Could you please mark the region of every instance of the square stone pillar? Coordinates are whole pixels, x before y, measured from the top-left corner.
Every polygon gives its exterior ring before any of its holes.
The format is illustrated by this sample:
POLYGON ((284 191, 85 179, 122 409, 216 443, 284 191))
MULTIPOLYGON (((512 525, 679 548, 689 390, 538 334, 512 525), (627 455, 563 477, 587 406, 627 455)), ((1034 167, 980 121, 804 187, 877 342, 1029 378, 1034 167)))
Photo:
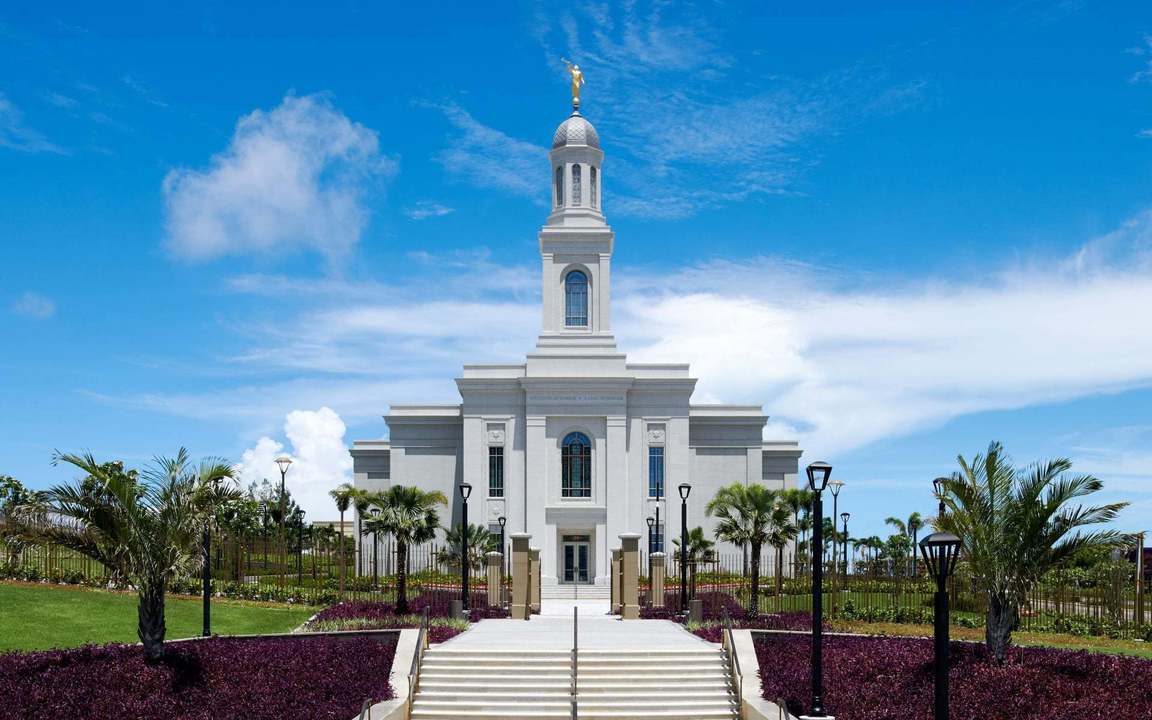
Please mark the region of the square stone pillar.
POLYGON ((529 550, 529 569, 531 577, 531 612, 535 614, 539 614, 541 607, 541 563, 540 548, 532 546, 529 550))
POLYGON ((511 618, 529 620, 532 594, 529 552, 530 533, 511 533, 509 537, 512 542, 512 587, 511 618))
POLYGON ((639 540, 641 536, 639 533, 624 533, 619 536, 621 541, 621 613, 622 619, 639 619, 639 540))
POLYGON ((620 569, 621 551, 618 547, 610 551, 611 555, 610 578, 610 614, 619 614, 620 595, 620 569))
POLYGON ((502 596, 503 554, 500 552, 492 551, 487 553, 487 587, 488 603, 490 607, 501 607, 503 601, 502 596))
POLYGON ((650 605, 655 608, 660 608, 664 607, 665 601, 665 554, 661 552, 655 552, 650 555, 651 568, 650 587, 650 605))

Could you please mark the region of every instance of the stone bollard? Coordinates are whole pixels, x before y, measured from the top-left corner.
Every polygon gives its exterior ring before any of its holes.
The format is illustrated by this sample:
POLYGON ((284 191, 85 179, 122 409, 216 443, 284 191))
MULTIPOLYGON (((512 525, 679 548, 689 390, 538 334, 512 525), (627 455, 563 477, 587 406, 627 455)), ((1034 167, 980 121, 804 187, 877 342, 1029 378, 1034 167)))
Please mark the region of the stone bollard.
POLYGON ((650 582, 650 605, 655 608, 662 608, 665 604, 665 554, 661 552, 656 552, 651 554, 650 558, 652 568, 650 582))
POLYGON ((540 548, 533 547, 529 549, 529 557, 531 580, 531 612, 534 614, 539 614, 541 609, 541 571, 540 548))
POLYGON ((489 607, 502 607, 502 592, 503 556, 502 552, 492 551, 487 553, 487 594, 489 607))
POLYGON ((624 533, 619 536, 621 541, 621 613, 622 619, 639 619, 639 540, 641 536, 639 533, 624 533))
POLYGON ((703 621, 703 613, 702 600, 696 599, 689 600, 689 622, 700 623, 703 621))
POLYGON ((511 533, 510 537, 512 544, 512 589, 511 618, 529 620, 530 612, 532 593, 529 551, 530 533, 511 533))
POLYGON ((610 594, 610 614, 619 614, 620 610, 621 586, 620 580, 621 556, 621 549, 611 549, 611 556, 610 583, 611 587, 610 594))

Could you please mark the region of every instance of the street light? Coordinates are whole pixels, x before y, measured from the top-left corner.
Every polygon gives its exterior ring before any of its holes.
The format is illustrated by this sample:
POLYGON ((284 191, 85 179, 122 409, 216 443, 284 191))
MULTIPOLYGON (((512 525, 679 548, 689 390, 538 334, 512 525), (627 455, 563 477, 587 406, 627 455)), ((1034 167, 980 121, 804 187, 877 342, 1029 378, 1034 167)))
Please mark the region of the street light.
POLYGON ((275 462, 279 468, 281 475, 281 481, 279 499, 279 518, 280 522, 279 535, 279 544, 280 566, 278 575, 279 579, 279 584, 283 588, 284 584, 283 565, 285 561, 285 524, 286 520, 285 493, 285 482, 286 474, 293 461, 287 456, 282 456, 275 459, 275 462))
POLYGON ((947 532, 935 532, 920 542, 920 550, 930 575, 936 582, 937 587, 934 599, 934 646, 935 668, 935 693, 934 720, 949 720, 948 698, 949 690, 948 666, 949 662, 949 600, 946 585, 956 566, 962 541, 955 535, 947 532))
MULTIPOLYGON (((211 610, 210 601, 212 585, 211 570, 211 530, 212 516, 206 516, 203 532, 203 557, 202 586, 203 622, 202 635, 208 638, 211 634, 211 610)), ((222 477, 211 478, 213 493, 218 494, 222 477)), ((211 505, 215 508, 215 497, 211 505)))
POLYGON ((947 477, 938 477, 933 480, 934 493, 938 499, 938 519, 943 518, 946 511, 944 501, 946 486, 951 479, 947 477))
POLYGON ((469 609, 469 572, 468 539, 469 532, 468 521, 468 500, 473 487, 468 483, 462 483, 459 487, 459 492, 463 501, 462 514, 461 552, 462 594, 462 608, 466 613, 469 609))
MULTIPOLYGON (((838 577, 837 568, 837 541, 835 537, 835 527, 834 523, 838 513, 838 495, 844 485, 843 481, 836 479, 829 482, 829 486, 834 502, 833 513, 832 517, 833 521, 832 563, 833 583, 835 584, 838 577)), ((835 603, 835 593, 833 596, 833 603, 835 603)))
POLYGON ((813 528, 812 566, 813 580, 812 603, 811 696, 811 711, 806 717, 819 718, 828 716, 823 707, 823 678, 822 674, 823 566, 822 560, 823 524, 822 492, 826 489, 832 467, 824 462, 815 462, 806 467, 809 488, 813 494, 812 504, 813 528))
POLYGON ((497 519, 500 529, 500 542, 501 564, 501 603, 503 604, 504 598, 506 570, 505 535, 505 528, 507 520, 505 516, 501 516, 497 519))
POLYGON ((687 517, 687 502, 691 489, 691 484, 683 483, 677 487, 682 501, 682 530, 680 555, 681 612, 688 613, 688 603, 686 574, 688 538, 687 517))
POLYGON ((653 516, 648 516, 646 519, 646 523, 648 527, 648 572, 649 594, 651 602, 652 574, 652 561, 651 556, 653 552, 654 543, 653 542, 653 531, 655 520, 653 516))
POLYGON ((294 513, 294 520, 297 526, 298 532, 297 572, 298 576, 297 586, 299 587, 302 583, 302 558, 304 525, 303 520, 305 513, 300 507, 297 507, 294 513))
MULTIPOLYGON (((373 588, 377 588, 378 584, 378 544, 376 522, 372 524, 373 547, 373 588)), ((381 512, 379 508, 374 507, 369 511, 373 519, 377 518, 381 512)))
POLYGON ((848 592, 849 563, 848 554, 848 521, 850 517, 850 512, 845 512, 840 514, 843 526, 844 550, 843 554, 844 572, 843 578, 844 582, 844 591, 848 592))

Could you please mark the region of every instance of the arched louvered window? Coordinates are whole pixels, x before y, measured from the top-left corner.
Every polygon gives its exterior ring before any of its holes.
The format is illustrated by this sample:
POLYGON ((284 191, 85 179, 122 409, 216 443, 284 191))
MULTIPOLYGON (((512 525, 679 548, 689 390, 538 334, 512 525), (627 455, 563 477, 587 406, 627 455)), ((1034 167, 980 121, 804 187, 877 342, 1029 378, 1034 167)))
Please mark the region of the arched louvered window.
POLYGON ((595 166, 590 167, 590 203, 593 208, 598 208, 598 172, 595 166))
POLYGON ((582 189, 581 170, 581 165, 575 163, 572 167, 572 187, 571 206, 577 206, 581 205, 581 193, 582 189))
POLYGON ((558 207, 563 205, 564 197, 564 177, 563 166, 558 166, 555 171, 555 205, 558 207))
POLYGON ((586 327, 588 323, 588 279, 584 272, 577 270, 573 270, 565 277, 565 325, 569 327, 586 327))
POLYGON ((587 436, 579 432, 572 432, 565 437, 562 444, 562 497, 569 498, 591 498, 591 442, 587 436))

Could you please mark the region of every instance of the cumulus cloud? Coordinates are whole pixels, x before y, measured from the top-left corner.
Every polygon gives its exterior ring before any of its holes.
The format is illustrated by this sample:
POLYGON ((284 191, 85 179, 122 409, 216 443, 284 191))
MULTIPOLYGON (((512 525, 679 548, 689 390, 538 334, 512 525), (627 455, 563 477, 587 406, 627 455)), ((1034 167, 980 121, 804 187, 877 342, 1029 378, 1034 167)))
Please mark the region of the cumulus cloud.
POLYGON ((341 483, 351 481, 352 460, 344 440, 346 428, 340 416, 327 406, 315 411, 293 409, 285 418, 283 433, 292 449, 286 450, 285 444, 267 436, 261 437, 254 446, 244 451, 241 461, 237 466, 240 480, 246 486, 252 482, 260 483, 263 479, 278 480, 279 472, 274 459, 285 454, 293 460, 285 480, 286 488, 312 521, 335 518, 336 512, 327 493, 341 483))
POLYGON ((11 309, 15 314, 41 320, 50 318, 55 314, 56 308, 55 303, 50 299, 35 292, 26 292, 12 303, 11 309))
POLYGON ((228 148, 212 158, 206 170, 174 169, 163 181, 168 246, 175 255, 196 261, 229 255, 291 251, 308 248, 338 262, 357 243, 369 218, 363 197, 371 179, 394 175, 398 162, 381 154, 376 133, 346 117, 323 95, 289 96, 272 111, 256 110, 239 120, 228 148))

